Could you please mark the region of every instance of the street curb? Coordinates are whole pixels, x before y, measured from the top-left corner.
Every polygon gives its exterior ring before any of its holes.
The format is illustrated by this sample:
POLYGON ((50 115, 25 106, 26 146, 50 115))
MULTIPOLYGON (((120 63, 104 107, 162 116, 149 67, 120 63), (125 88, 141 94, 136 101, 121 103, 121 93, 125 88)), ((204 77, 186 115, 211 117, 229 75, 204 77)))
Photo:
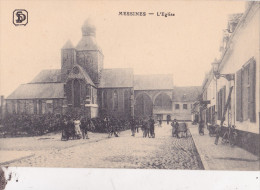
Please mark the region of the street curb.
POLYGON ((192 138, 195 146, 200 156, 204 169, 205 170, 210 170, 210 169, 206 160, 204 156, 200 150, 198 145, 197 144, 195 139, 194 139, 192 134, 190 130, 189 129, 192 138))
POLYGON ((28 158, 35 156, 35 154, 31 154, 31 155, 26 156, 12 160, 0 163, 0 166, 5 165, 7 165, 11 163, 15 162, 28 158))

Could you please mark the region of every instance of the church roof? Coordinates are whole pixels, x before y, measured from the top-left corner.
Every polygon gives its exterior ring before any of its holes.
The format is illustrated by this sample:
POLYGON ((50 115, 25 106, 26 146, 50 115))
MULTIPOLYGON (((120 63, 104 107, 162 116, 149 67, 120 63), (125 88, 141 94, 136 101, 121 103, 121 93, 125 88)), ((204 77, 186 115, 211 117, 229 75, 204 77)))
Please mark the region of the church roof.
POLYGON ((18 87, 13 93, 9 95, 6 99, 49 99, 60 98, 64 98, 64 83, 43 83, 39 84, 37 83, 31 84, 33 83, 29 83, 27 84, 23 84, 18 87))
POLYGON ((173 76, 169 74, 154 74, 152 75, 134 75, 134 90, 160 90, 173 89, 173 76))
POLYGON ((199 86, 189 86, 187 87, 174 87, 173 94, 173 101, 178 102, 188 102, 192 101, 192 102, 197 100, 198 97, 201 92, 201 87, 199 86))
POLYGON ((59 69, 53 69, 49 70, 43 70, 29 83, 42 83, 57 82, 61 82, 61 70, 59 69))
POLYGON ((103 69, 102 71, 101 78, 99 86, 99 88, 112 88, 129 87, 133 87, 133 69, 127 68, 114 68, 112 69, 103 69))
POLYGON ((82 36, 81 40, 79 42, 76 47, 76 49, 81 51, 82 50, 97 50, 101 51, 101 49, 97 44, 96 40, 94 36, 82 36))
POLYGON ((69 39, 64 45, 62 48, 63 49, 73 49, 74 47, 71 41, 69 39))

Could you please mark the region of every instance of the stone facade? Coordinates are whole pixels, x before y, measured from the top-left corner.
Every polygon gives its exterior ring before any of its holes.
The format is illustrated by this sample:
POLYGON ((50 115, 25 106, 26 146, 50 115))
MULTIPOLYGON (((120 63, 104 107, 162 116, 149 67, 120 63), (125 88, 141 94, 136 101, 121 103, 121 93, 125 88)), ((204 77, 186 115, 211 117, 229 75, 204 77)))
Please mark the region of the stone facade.
POLYGON ((66 42, 61 51, 61 70, 47 70, 43 71, 33 79, 30 83, 21 85, 6 99, 6 108, 8 113, 45 114, 49 113, 60 114, 77 114, 86 116, 90 118, 109 116, 124 119, 128 119, 132 117, 141 118, 148 118, 152 115, 157 119, 175 118, 179 120, 191 120, 191 115, 190 108, 182 112, 178 112, 173 109, 174 102, 174 98, 180 95, 174 95, 173 79, 171 75, 134 75, 132 69, 127 68, 103 69, 103 63, 104 57, 101 50, 97 44, 95 37, 95 27, 88 19, 82 27, 82 38, 75 47, 70 41, 66 42))

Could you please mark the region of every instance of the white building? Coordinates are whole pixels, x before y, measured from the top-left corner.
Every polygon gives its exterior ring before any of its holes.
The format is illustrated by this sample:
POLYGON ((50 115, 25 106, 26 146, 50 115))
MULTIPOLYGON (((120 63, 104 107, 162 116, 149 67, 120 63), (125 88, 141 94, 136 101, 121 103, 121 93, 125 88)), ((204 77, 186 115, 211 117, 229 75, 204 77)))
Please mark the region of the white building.
POLYGON ((209 100, 210 102, 202 113, 202 117, 209 123, 214 123, 214 112, 217 116, 217 122, 219 125, 223 116, 224 108, 227 102, 230 93, 231 102, 227 112, 225 115, 225 120, 222 126, 235 125, 238 132, 238 145, 255 154, 259 154, 260 104, 260 68, 259 51, 260 21, 259 2, 248 2, 245 13, 230 15, 227 28, 224 32, 223 42, 223 46, 221 47, 222 55, 218 63, 218 72, 221 76, 217 80, 212 69, 205 78, 203 85, 203 100, 209 100))

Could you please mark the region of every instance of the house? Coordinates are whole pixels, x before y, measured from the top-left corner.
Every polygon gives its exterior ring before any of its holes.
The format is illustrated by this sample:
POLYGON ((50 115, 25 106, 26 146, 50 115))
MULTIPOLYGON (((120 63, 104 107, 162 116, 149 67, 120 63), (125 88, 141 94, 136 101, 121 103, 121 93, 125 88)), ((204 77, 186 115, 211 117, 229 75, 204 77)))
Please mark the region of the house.
POLYGON ((202 118, 208 123, 215 123, 220 124, 223 119, 223 127, 235 126, 238 133, 238 145, 255 154, 259 155, 259 151, 260 107, 260 72, 259 37, 260 31, 259 2, 248 2, 246 10, 244 14, 238 14, 230 15, 227 28, 224 32, 223 43, 221 50, 222 54, 220 59, 214 61, 213 67, 205 78, 202 88, 202 96, 204 101, 210 101, 205 110, 202 110, 202 118))

